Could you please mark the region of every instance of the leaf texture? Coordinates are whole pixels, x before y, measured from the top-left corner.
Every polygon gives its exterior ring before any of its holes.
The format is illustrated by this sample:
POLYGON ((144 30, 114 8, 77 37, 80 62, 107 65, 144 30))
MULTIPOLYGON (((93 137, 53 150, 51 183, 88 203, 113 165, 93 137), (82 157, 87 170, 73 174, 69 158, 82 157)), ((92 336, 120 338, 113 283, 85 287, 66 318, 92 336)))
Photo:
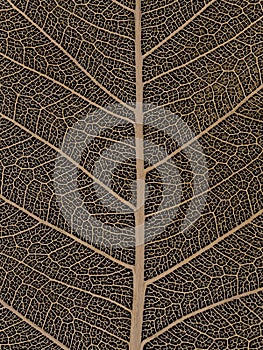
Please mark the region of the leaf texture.
POLYGON ((165 0, 108 0, 102 1, 80 0, 0 0, 0 221, 0 300, 0 349, 117 349, 121 350, 180 349, 263 349, 262 325, 263 287, 263 148, 263 106, 262 79, 263 69, 262 2, 253 0, 205 1, 165 0))

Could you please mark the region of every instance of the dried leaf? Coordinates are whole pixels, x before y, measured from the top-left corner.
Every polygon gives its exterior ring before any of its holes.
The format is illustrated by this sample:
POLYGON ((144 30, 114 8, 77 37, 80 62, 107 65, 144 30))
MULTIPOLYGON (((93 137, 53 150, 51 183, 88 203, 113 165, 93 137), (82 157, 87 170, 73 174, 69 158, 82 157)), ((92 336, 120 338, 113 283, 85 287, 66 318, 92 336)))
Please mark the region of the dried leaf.
POLYGON ((1 313, 0 349, 118 349, 122 350, 195 349, 263 349, 262 325, 263 315, 263 200, 262 191, 263 175, 262 139, 263 131, 262 80, 263 64, 262 23, 263 3, 255 0, 226 1, 142 0, 82 0, 0 0, 0 63, 1 183, 0 216, 1 268, 0 273, 1 313))

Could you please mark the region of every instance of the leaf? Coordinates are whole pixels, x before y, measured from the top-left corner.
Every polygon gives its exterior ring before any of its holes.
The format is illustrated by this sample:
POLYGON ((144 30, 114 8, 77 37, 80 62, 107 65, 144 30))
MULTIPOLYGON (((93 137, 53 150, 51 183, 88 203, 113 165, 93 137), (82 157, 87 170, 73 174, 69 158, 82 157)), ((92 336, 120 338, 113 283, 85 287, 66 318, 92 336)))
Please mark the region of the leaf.
POLYGON ((42 1, 0 0, 0 83, 1 181, 0 220, 1 267, 0 272, 1 314, 0 349, 127 349, 131 350, 166 349, 262 349, 263 236, 262 77, 262 2, 251 0, 236 1, 130 0, 83 1, 71 0, 42 1))

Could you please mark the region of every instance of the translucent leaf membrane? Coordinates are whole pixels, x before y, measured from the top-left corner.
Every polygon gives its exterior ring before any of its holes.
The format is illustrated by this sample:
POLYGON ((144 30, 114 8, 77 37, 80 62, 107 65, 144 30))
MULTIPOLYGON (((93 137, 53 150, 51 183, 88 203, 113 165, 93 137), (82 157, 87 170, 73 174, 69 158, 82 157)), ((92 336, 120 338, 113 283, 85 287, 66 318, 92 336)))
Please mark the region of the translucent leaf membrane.
POLYGON ((262 326, 262 274, 263 176, 262 137, 263 133, 262 76, 262 3, 253 0, 237 1, 130 0, 82 1, 75 0, 37 1, 1 0, 0 8, 0 258, 0 349, 108 349, 130 350, 263 349, 262 326))

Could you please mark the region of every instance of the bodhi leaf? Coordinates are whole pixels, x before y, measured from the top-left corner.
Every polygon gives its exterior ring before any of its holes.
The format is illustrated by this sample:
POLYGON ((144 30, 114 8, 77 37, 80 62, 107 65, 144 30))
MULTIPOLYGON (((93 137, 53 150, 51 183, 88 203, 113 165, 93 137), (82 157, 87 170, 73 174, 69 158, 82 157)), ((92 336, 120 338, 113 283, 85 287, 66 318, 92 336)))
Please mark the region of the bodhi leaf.
POLYGON ((263 349, 263 235, 262 79, 263 65, 262 25, 263 3, 255 0, 205 1, 165 0, 98 0, 0 0, 0 76, 1 188, 0 211, 1 247, 0 286, 1 300, 0 349, 115 349, 124 350, 263 349))

